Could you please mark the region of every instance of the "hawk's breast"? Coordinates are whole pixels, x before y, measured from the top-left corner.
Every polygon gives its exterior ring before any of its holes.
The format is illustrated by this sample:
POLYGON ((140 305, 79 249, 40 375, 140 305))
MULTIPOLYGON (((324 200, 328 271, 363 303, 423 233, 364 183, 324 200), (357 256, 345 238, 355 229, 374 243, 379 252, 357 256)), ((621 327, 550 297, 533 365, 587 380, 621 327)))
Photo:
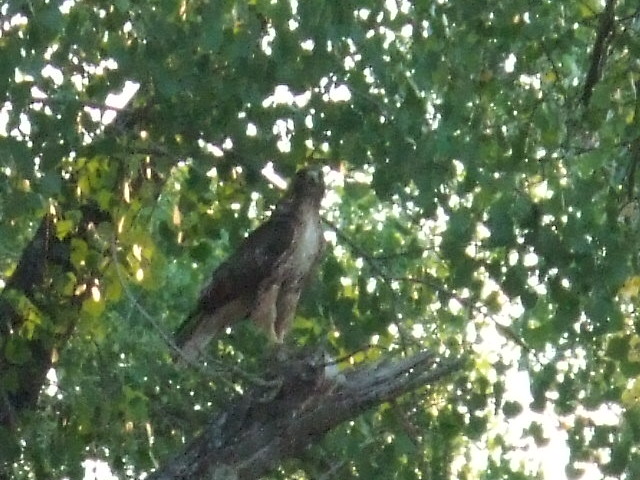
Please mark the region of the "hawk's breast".
POLYGON ((309 271, 315 262, 319 253, 322 248, 322 233, 317 213, 308 212, 301 215, 302 221, 294 241, 295 242, 290 261, 290 266, 295 276, 297 281, 301 280, 309 271))

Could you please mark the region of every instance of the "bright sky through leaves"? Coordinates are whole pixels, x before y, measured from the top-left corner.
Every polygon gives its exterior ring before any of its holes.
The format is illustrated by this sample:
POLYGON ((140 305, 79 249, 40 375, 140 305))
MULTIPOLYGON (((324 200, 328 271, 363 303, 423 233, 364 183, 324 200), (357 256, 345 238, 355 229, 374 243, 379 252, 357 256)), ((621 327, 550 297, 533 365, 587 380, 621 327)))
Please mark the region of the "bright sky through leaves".
POLYGON ((453 376, 373 409, 329 432, 302 457, 280 461, 267 478, 536 479, 537 461, 547 478, 640 478, 640 395, 638 166, 640 162, 640 85, 634 60, 640 58, 639 11, 633 1, 527 2, 274 2, 268 1, 32 2, 0 4, 0 154, 0 359, 0 478, 83 478, 86 458, 119 477, 144 475, 168 465, 201 427, 228 404, 231 395, 251 390, 242 378, 264 375, 264 339, 244 323, 233 327, 208 350, 213 377, 174 364, 168 339, 192 306, 207 275, 269 214, 287 180, 305 163, 323 164, 330 189, 323 204, 329 246, 325 260, 301 301, 290 342, 299 347, 324 344, 333 358, 345 358, 342 369, 429 349, 441 358, 467 358, 467 363, 453 376))

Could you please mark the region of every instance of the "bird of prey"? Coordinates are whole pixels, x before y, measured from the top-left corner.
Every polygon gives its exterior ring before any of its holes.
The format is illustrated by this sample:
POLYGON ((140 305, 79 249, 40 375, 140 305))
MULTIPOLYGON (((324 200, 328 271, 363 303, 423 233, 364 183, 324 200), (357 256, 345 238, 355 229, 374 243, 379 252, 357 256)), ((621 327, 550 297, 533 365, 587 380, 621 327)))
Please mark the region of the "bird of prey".
POLYGON ((265 331, 270 340, 280 344, 290 328, 303 287, 321 256, 324 242, 319 211, 325 188, 321 169, 308 166, 297 172, 286 193, 277 205, 270 218, 247 236, 240 244, 235 252, 214 271, 209 282, 201 292, 196 307, 175 333, 175 342, 187 359, 194 360, 211 339, 233 323, 244 318, 249 318, 265 331))

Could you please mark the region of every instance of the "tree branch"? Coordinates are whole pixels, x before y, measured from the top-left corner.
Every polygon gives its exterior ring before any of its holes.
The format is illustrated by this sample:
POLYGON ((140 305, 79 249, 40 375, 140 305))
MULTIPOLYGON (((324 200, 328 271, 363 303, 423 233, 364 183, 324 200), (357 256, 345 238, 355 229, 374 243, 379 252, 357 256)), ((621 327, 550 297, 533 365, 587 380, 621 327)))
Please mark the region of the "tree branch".
POLYGON ((586 77, 583 91, 581 101, 584 106, 588 106, 594 89, 601 76, 603 67, 606 60, 607 53, 606 51, 609 40, 614 28, 615 10, 616 0, 607 0, 603 11, 600 16, 596 38, 593 48, 588 72, 586 77))
POLYGON ((279 390, 270 392, 254 389, 229 403, 230 407, 215 418, 184 450, 162 468, 150 476, 149 480, 168 480, 210 478, 245 480, 259 478, 275 468, 286 458, 294 458, 302 454, 307 447, 318 441, 329 431, 345 421, 356 417, 368 409, 424 386, 436 383, 461 368, 462 360, 438 360, 432 352, 422 351, 411 356, 384 360, 375 364, 358 366, 338 376, 328 377, 320 355, 305 353, 302 357, 279 360, 267 370, 281 380, 279 390))
MULTIPOLYGON (((16 428, 16 420, 23 411, 34 408, 47 372, 51 366, 52 352, 63 344, 75 326, 75 316, 70 310, 79 306, 80 297, 62 298, 63 294, 56 291, 51 275, 57 270, 74 272, 74 267, 70 264, 71 238, 59 239, 56 235, 53 215, 47 214, 42 219, 32 239, 24 249, 15 270, 0 293, 0 377, 14 375, 21 380, 11 391, 5 391, 0 384, 0 395, 6 400, 0 404, 0 425, 10 428, 16 428), (48 318, 43 328, 34 335, 22 336, 21 329, 28 319, 31 309, 48 318), (51 314, 61 302, 69 304, 62 323, 51 314)), ((96 224, 103 219, 105 213, 85 205, 82 209, 83 217, 74 235, 81 238, 86 234, 89 224, 96 224)))

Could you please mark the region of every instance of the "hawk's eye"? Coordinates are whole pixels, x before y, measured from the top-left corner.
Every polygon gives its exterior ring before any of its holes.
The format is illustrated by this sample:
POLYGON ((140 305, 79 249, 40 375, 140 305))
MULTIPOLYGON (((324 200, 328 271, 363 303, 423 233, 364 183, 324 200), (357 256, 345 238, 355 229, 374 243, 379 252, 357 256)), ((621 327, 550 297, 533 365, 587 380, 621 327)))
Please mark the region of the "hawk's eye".
POLYGON ((322 182, 322 174, 321 170, 313 169, 309 169, 304 172, 305 175, 309 181, 313 184, 320 185, 322 182))

